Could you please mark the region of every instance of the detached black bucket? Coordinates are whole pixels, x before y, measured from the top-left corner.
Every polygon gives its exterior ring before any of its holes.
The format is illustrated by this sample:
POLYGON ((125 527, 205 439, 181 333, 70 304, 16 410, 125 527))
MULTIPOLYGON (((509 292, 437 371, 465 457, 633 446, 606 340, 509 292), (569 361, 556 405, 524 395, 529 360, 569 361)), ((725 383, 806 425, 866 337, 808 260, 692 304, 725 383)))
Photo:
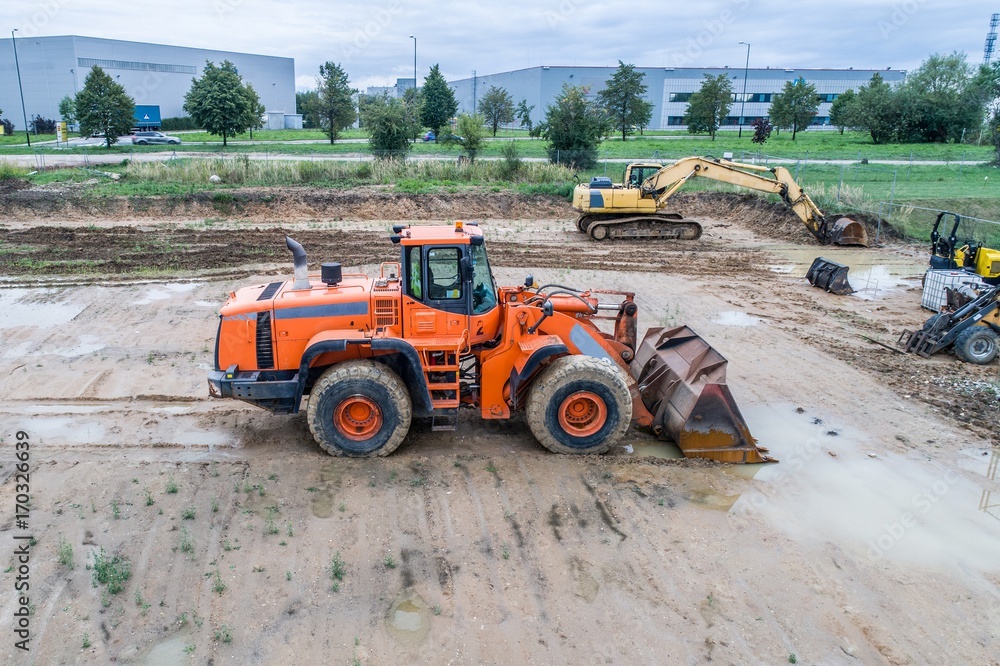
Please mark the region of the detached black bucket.
POLYGON ((806 276, 810 284, 814 286, 835 294, 842 295, 850 294, 855 291, 849 283, 847 275, 850 267, 818 256, 813 262, 806 276))

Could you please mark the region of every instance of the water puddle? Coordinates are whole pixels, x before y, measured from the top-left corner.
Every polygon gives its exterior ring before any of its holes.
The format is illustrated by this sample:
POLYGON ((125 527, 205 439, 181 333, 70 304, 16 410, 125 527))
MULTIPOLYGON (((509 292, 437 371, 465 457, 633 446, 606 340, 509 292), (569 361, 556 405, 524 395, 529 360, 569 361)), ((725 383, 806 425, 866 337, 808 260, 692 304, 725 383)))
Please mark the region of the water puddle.
POLYGON ((428 634, 430 627, 430 610, 422 599, 417 594, 412 594, 394 603, 390 608, 386 622, 390 634, 401 643, 411 645, 421 642, 428 634))
POLYGON ((773 272, 804 277, 815 258, 820 257, 849 266, 848 280, 856 291, 853 296, 869 300, 885 295, 904 286, 916 286, 927 269, 926 261, 901 256, 872 249, 841 248, 832 246, 810 248, 775 248, 771 250, 784 260, 778 263, 767 266, 773 272))
POLYGON ((178 294, 189 292, 193 290, 197 285, 197 283, 177 283, 173 284, 160 284, 153 288, 147 290, 142 299, 134 301, 133 304, 138 305, 147 305, 158 301, 167 300, 178 294))
POLYGON ((145 666, 174 666, 180 664, 190 663, 192 659, 192 654, 186 651, 191 637, 186 631, 174 635, 155 645, 142 656, 139 662, 145 666))
POLYGON ((69 348, 57 350, 54 353, 60 356, 71 358, 90 354, 105 348, 106 345, 100 342, 98 336, 88 335, 77 336, 78 344, 69 348))
POLYGON ((914 276, 897 274, 892 273, 886 265, 874 265, 857 273, 849 272, 848 279, 855 291, 852 296, 868 300, 872 300, 889 292, 914 283, 914 276))
POLYGON ((70 417, 55 416, 51 417, 33 417, 30 422, 30 428, 33 438, 37 437, 37 441, 42 444, 59 444, 63 443, 80 444, 96 444, 102 442, 106 434, 106 427, 97 421, 86 421, 70 417))
POLYGON ((758 325, 763 320, 740 311, 728 311, 719 313, 718 317, 712 322, 725 326, 749 327, 758 325))
POLYGON ((46 289, 14 289, 0 289, 0 329, 20 327, 35 327, 45 329, 57 328, 69 322, 85 309, 85 305, 66 302, 61 293, 46 289))
POLYGON ((976 510, 994 503, 1000 514, 1000 488, 988 478, 990 464, 986 456, 957 460, 959 466, 887 452, 881 440, 822 415, 799 413, 791 406, 768 406, 744 411, 754 435, 782 462, 759 467, 750 486, 734 504, 732 511, 761 514, 797 541, 833 542, 870 561, 891 560, 942 570, 1000 572, 1000 524, 988 510, 976 510), (997 491, 985 500, 988 488, 997 491))

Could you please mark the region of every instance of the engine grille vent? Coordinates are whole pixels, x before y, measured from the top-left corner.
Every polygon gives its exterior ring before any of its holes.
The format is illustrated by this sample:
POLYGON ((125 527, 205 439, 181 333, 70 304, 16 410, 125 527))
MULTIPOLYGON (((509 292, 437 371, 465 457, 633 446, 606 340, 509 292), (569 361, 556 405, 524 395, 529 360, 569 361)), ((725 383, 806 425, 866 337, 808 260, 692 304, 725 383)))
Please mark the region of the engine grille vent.
POLYGON ((256 347, 257 369, 269 369, 274 367, 274 362, 273 347, 271 329, 271 315, 270 311, 257 312, 256 331, 256 347))
POLYGON ((375 327, 380 328, 397 326, 399 318, 399 300, 396 298, 374 298, 375 327))
POLYGON ((274 282, 267 285, 267 286, 258 297, 257 301, 267 300, 272 298, 277 292, 283 284, 282 282, 274 282))

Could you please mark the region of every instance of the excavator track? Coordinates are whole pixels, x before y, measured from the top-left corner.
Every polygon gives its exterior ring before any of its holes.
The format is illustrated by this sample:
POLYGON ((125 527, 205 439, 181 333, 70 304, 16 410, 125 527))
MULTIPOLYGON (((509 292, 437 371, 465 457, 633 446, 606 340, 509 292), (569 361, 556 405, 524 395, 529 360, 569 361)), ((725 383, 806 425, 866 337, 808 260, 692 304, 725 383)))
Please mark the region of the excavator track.
POLYGON ((648 215, 624 215, 592 214, 582 215, 577 222, 577 228, 595 240, 626 239, 641 239, 650 238, 678 240, 696 240, 702 235, 702 226, 697 222, 673 213, 648 215))

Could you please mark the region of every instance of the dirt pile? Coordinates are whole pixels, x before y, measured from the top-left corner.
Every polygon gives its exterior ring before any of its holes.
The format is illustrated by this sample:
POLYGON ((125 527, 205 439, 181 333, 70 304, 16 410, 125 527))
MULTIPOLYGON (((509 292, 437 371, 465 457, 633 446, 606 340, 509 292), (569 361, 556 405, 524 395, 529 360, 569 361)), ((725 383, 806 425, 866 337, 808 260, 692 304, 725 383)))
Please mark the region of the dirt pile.
POLYGON ((313 188, 241 188, 157 196, 97 197, 70 191, 56 191, 43 188, 0 190, 0 205, 10 220, 58 219, 79 220, 97 216, 116 219, 182 218, 187 219, 226 217, 234 219, 267 221, 304 219, 411 220, 564 218, 573 216, 569 204, 562 198, 550 195, 531 195, 514 192, 491 192, 477 190, 443 194, 409 194, 376 187, 363 187, 346 190, 313 188))
MULTIPOLYGON (((795 213, 782 203, 768 200, 756 194, 713 192, 680 193, 671 198, 670 211, 680 213, 686 217, 699 218, 709 217, 741 225, 762 236, 805 244, 816 243, 815 239, 795 213)), ((870 238, 874 239, 880 223, 876 217, 863 213, 849 212, 848 216, 865 225, 870 238)), ((879 235, 880 241, 899 239, 899 235, 883 220, 879 235)))

